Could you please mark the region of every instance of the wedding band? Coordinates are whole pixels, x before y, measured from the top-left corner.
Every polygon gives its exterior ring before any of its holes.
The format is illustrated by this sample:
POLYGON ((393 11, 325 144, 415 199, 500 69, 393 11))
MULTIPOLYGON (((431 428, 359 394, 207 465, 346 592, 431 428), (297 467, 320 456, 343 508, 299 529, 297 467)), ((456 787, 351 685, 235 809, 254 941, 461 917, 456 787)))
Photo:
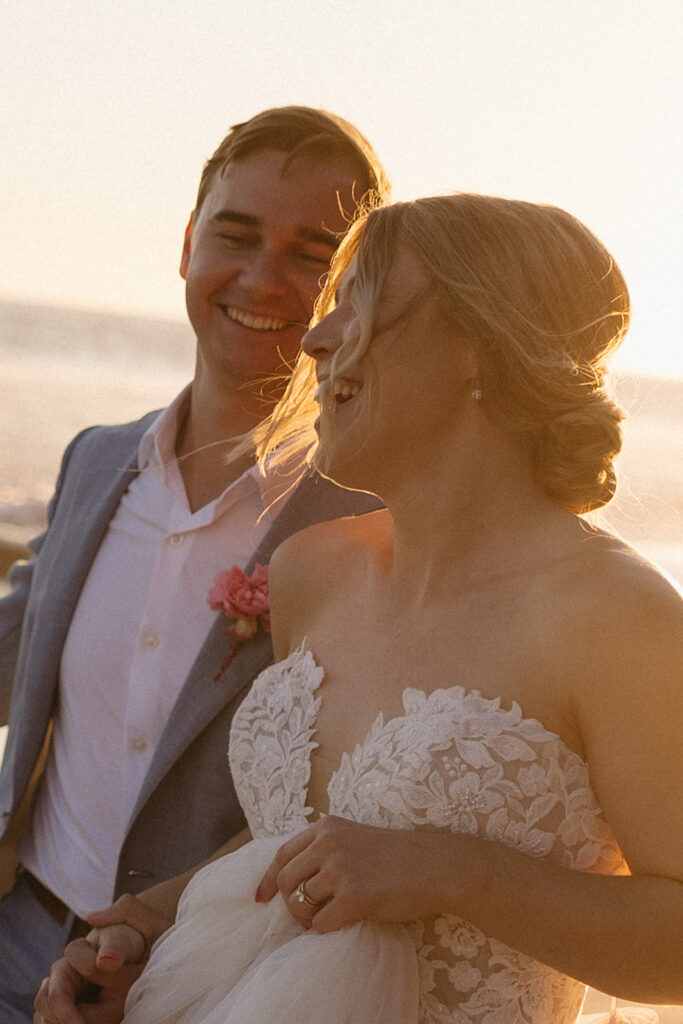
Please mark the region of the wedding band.
POLYGON ((303 880, 298 886, 294 892, 294 897, 298 902, 315 908, 319 908, 323 905, 322 901, 318 901, 310 897, 305 888, 305 883, 303 880))

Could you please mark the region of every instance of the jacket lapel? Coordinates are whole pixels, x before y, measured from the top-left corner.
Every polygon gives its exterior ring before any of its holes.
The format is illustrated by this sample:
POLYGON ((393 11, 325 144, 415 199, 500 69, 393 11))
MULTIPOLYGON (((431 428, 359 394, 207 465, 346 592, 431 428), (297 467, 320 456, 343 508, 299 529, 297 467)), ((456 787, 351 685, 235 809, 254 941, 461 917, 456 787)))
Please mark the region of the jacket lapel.
MULTIPOLYGON (((196 737, 225 705, 239 693, 246 690, 254 679, 272 660, 272 647, 269 635, 261 632, 240 647, 229 667, 216 683, 214 678, 228 652, 230 641, 225 634, 227 623, 223 613, 217 613, 216 619, 192 667, 164 729, 131 818, 131 823, 163 777, 196 737)), ((363 513, 381 507, 375 496, 345 490, 312 472, 303 479, 281 513, 277 517, 247 564, 245 572, 251 572, 256 563, 268 564, 274 550, 290 535, 315 523, 346 515, 363 513)), ((229 737, 225 736, 225 749, 227 753, 229 737)))

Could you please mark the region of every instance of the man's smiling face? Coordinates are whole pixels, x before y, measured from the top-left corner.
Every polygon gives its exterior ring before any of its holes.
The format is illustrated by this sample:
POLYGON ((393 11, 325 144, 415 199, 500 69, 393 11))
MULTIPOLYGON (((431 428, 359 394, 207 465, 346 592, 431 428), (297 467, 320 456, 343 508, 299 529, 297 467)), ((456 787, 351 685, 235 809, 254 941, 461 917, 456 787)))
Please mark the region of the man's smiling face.
POLYGON ((284 371, 294 360, 331 258, 347 225, 339 206, 349 213, 353 210, 353 183, 361 176, 351 160, 309 157, 295 158, 283 176, 284 154, 268 148, 227 166, 221 174, 217 174, 186 236, 180 271, 186 282, 186 305, 198 342, 198 371, 210 374, 213 379, 231 387, 284 371))

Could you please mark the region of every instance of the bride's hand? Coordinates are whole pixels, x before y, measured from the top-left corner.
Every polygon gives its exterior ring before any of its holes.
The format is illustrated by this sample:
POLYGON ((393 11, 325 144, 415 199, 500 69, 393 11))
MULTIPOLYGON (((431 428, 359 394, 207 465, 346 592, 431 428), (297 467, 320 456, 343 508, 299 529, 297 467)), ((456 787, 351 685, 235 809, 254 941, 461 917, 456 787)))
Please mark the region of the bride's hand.
POLYGON ((469 838, 429 832, 394 830, 371 827, 328 815, 287 842, 280 848, 258 887, 256 901, 267 901, 280 891, 294 917, 322 934, 362 920, 383 921, 406 921, 447 910, 456 897, 456 844, 460 838, 466 843, 469 838))

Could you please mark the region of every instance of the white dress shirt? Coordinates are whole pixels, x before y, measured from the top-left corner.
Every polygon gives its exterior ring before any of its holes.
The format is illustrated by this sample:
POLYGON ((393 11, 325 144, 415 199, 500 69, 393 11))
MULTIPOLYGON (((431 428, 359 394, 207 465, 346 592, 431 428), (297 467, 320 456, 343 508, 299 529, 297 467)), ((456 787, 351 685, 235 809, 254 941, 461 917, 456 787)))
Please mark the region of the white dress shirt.
MULTIPOLYGON (((264 480, 253 466, 216 499, 193 513, 190 509, 174 452, 179 413, 188 394, 185 390, 140 439, 139 472, 124 495, 92 565, 73 616, 62 655, 59 696, 50 755, 29 831, 20 845, 19 856, 26 867, 80 916, 111 901, 118 857, 130 817, 165 724, 199 650, 216 617, 206 599, 216 574, 235 565, 244 567, 270 525, 274 514, 264 498, 264 480)), ((272 481, 268 486, 268 503, 273 501, 272 481)))

